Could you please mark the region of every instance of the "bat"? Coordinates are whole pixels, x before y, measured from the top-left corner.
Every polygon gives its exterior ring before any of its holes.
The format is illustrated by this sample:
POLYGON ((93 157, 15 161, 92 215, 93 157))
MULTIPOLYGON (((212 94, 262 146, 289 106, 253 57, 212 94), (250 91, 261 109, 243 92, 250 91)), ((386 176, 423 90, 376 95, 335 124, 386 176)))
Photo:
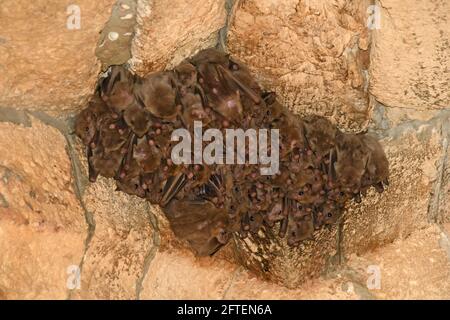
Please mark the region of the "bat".
POLYGON ((332 122, 318 115, 302 117, 285 108, 278 100, 276 93, 263 91, 247 67, 223 52, 213 49, 206 49, 187 59, 172 70, 152 73, 145 77, 134 75, 124 66, 112 66, 108 76, 99 80, 98 89, 86 107, 76 118, 74 131, 86 147, 90 181, 94 182, 98 175, 116 180, 117 190, 146 199, 153 204, 161 206, 176 236, 187 243, 198 256, 211 256, 230 240, 233 232, 242 237, 275 228, 290 246, 297 246, 303 241, 314 238, 315 230, 334 224, 339 220, 348 201, 352 199, 361 202, 368 188, 373 186, 380 192, 388 185, 389 162, 380 143, 368 134, 350 134, 341 132, 332 122), (279 171, 273 175, 261 175, 260 164, 174 164, 171 153, 175 144, 171 140, 171 133, 177 129, 193 130, 194 121, 202 121, 204 131, 211 128, 224 132, 228 129, 278 129, 280 134, 279 171))
POLYGON ((335 146, 336 137, 337 129, 329 120, 323 117, 315 115, 311 115, 303 118, 305 133, 306 138, 311 149, 318 157, 322 159, 326 157, 335 146))
POLYGON ((127 69, 122 66, 112 66, 109 74, 106 78, 102 79, 99 83, 99 88, 100 96, 106 104, 116 112, 120 114, 130 105, 134 102, 134 83, 135 77, 127 69))
POLYGON ((176 98, 176 92, 173 86, 173 72, 168 71, 166 72, 158 72, 151 74, 145 78, 138 80, 135 85, 134 93, 137 100, 149 113, 159 118, 169 120, 173 120, 181 112, 180 107, 177 103, 176 98))

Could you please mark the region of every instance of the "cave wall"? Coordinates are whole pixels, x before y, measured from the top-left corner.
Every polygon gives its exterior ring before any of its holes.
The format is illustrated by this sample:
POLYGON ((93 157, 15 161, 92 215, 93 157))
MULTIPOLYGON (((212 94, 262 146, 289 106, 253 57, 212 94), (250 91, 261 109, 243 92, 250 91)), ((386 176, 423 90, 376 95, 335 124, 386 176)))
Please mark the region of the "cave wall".
POLYGON ((405 10, 404 2, 393 0, 380 2, 339 0, 333 1, 314 0, 306 1, 244 0, 228 1, 159 0, 77 1, 80 11, 80 29, 67 29, 67 22, 73 13, 67 10, 72 1, 39 0, 32 3, 5 0, 0 7, 0 192, 0 298, 116 299, 189 298, 319 298, 344 299, 450 297, 450 161, 448 156, 450 133, 449 19, 450 5, 447 1, 412 1, 405 10), (265 89, 275 91, 286 106, 301 114, 317 113, 327 117, 345 131, 357 132, 368 129, 379 134, 391 164, 391 184, 384 194, 370 193, 361 204, 351 204, 340 224, 315 234, 316 241, 308 241, 294 250, 276 238, 255 237, 231 242, 214 258, 195 258, 184 244, 175 239, 159 209, 142 200, 115 191, 112 181, 101 179, 95 184, 88 183, 83 149, 71 131, 73 115, 82 108, 93 91, 99 72, 112 64, 126 63, 140 75, 171 67, 200 49, 213 46, 221 48, 247 63, 265 89), (382 265, 384 286, 377 291, 368 290, 365 283, 367 265, 382 265), (380 30, 366 27, 372 4, 380 10, 380 30))

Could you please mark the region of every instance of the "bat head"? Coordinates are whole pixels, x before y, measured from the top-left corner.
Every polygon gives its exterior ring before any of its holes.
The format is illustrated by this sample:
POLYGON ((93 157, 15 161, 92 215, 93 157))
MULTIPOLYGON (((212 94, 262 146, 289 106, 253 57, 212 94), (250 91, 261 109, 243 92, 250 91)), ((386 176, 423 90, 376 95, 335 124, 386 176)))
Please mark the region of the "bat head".
POLYGON ((337 160, 334 164, 334 168, 336 173, 336 177, 339 184, 344 187, 355 193, 358 192, 361 185, 361 180, 365 171, 369 157, 369 150, 364 145, 358 135, 339 133, 336 139, 337 143, 336 152, 337 156, 337 160))
POLYGON ((310 116, 305 119, 304 123, 305 129, 305 133, 309 144, 311 148, 315 154, 322 158, 327 154, 333 149, 335 145, 337 129, 329 120, 323 117, 317 116, 310 116))
POLYGON ((103 100, 108 106, 119 113, 123 112, 134 100, 133 89, 134 76, 126 69, 122 66, 112 66, 111 71, 108 77, 102 80, 100 84, 100 95, 103 100))
POLYGON ((136 103, 134 101, 124 112, 123 116, 126 123, 137 136, 140 137, 144 136, 150 128, 151 124, 150 118, 150 114, 136 103))

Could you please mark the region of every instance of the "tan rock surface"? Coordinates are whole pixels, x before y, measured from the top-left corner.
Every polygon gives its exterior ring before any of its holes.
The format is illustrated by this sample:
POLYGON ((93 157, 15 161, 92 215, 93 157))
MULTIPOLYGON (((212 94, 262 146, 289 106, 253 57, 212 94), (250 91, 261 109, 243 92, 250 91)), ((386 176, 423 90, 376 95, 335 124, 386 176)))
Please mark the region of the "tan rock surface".
POLYGON ((352 255, 347 264, 341 266, 333 272, 314 280, 309 281, 294 289, 290 289, 258 278, 242 268, 215 258, 196 258, 188 252, 179 250, 160 252, 156 254, 145 280, 141 298, 148 299, 313 299, 448 299, 450 292, 450 256, 441 245, 443 235, 436 226, 427 225, 424 229, 416 230, 408 237, 361 256, 352 255), (380 289, 370 286, 373 266, 378 267, 380 272, 380 289))
POLYGON ((252 235, 245 239, 241 239, 236 236, 234 240, 236 244, 236 254, 241 264, 262 278, 268 280, 278 283, 290 288, 296 288, 310 278, 314 278, 318 277, 326 271, 327 267, 331 265, 338 249, 338 227, 325 228, 314 233, 314 240, 308 240, 304 241, 297 247, 291 247, 287 245, 287 239, 278 237, 278 228, 276 225, 272 230, 265 234, 261 230, 257 236, 252 235))
MULTIPOLYGON (((450 108, 450 72, 448 67, 450 63, 450 23, 448 15, 450 11, 450 3, 444 0, 436 1, 425 1, 415 0, 406 2, 398 0, 383 0, 381 4, 381 29, 374 31, 373 38, 370 71, 370 91, 380 102, 389 107, 405 108, 405 114, 412 118, 420 116, 420 111, 446 108, 450 108)), ((432 114, 431 110, 428 114, 432 114)))
POLYGON ((222 299, 233 278, 234 273, 239 266, 230 264, 223 260, 214 258, 195 258, 192 253, 185 250, 170 250, 163 252, 158 252, 152 262, 143 283, 142 299, 222 299))
POLYGON ((412 231, 422 228, 427 224, 429 218, 428 207, 430 203, 435 183, 438 177, 438 170, 439 162, 443 155, 442 136, 438 125, 424 124, 416 128, 410 127, 393 129, 382 142, 390 164, 390 184, 384 193, 379 194, 372 188, 364 198, 361 204, 354 203, 346 213, 344 219, 342 246, 344 254, 356 253, 360 254, 379 246, 389 243, 398 238, 406 238, 412 231))
POLYGON ((111 65, 120 65, 126 63, 131 57, 131 44, 133 39, 136 20, 136 0, 118 0, 114 5, 109 19, 101 32, 96 50, 96 55, 102 63, 104 70, 111 65))
POLYGON ((213 47, 217 44, 219 29, 225 25, 226 14, 225 7, 225 0, 207 0, 203 1, 187 0, 161 0, 157 1, 137 0, 137 24, 135 30, 135 36, 132 46, 132 58, 131 63, 134 70, 141 75, 145 75, 150 72, 172 67, 178 64, 187 57, 191 56, 197 51, 204 48, 213 47))
POLYGON ((369 277, 368 270, 368 266, 375 266, 379 267, 381 288, 371 290, 377 299, 450 299, 450 257, 440 244, 444 236, 436 226, 429 226, 416 231, 409 237, 405 239, 397 239, 395 242, 384 247, 368 253, 361 257, 355 255, 349 260, 349 265, 361 276, 369 277))
MULTIPOLYGON (((141 282, 146 266, 146 258, 153 253, 159 243, 157 221, 150 208, 150 204, 142 199, 117 191, 114 180, 100 177, 95 183, 88 183, 85 187, 83 195, 83 201, 88 212, 92 215, 92 219, 95 229, 91 231, 91 238, 83 262, 81 277, 81 287, 77 290, 72 290, 71 299, 136 299, 141 289, 141 282)), ((87 171, 86 158, 77 153, 83 166, 81 170, 85 180, 87 171)), ((77 148, 78 152, 83 148, 77 148)))
POLYGON ((443 140, 443 145, 445 149, 445 152, 441 162, 440 175, 438 182, 437 190, 438 194, 437 199, 437 206, 438 206, 435 219, 441 223, 450 223, 450 121, 443 128, 444 132, 447 132, 447 138, 443 140))
POLYGON ((371 1, 327 1, 323 0, 307 1, 289 0, 282 3, 266 0, 237 1, 231 22, 228 37, 228 50, 249 65, 251 69, 264 87, 277 92, 285 105, 303 114, 310 113, 320 114, 331 118, 343 128, 359 130, 367 124, 368 117, 367 72, 369 65, 370 38, 366 23, 366 11, 371 1))
POLYGON ((99 65, 94 54, 99 32, 110 15, 111 7, 115 0, 102 0, 98 1, 80 0, 76 2, 80 10, 80 29, 71 30, 67 28, 67 21, 74 22, 70 17, 76 11, 68 11, 69 6, 75 3, 70 0, 50 0, 22 1, 4 0, 0 7, 0 80, 0 106, 5 107, 23 108, 58 111, 75 110, 82 106, 93 91, 99 70, 99 65))
POLYGON ((68 290, 67 283, 69 279, 68 267, 79 265, 83 254, 86 235, 86 226, 84 213, 74 193, 70 159, 66 152, 66 143, 64 138, 58 131, 35 120, 31 128, 0 122, 0 176, 0 290, 5 299, 43 299, 47 298, 58 299, 66 299, 68 290))

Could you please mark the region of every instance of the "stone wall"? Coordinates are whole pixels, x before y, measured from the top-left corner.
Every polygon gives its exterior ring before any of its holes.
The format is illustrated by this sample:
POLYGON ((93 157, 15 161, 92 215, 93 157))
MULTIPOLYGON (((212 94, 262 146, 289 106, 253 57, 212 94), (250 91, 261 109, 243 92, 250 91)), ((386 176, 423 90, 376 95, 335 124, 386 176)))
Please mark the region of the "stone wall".
POLYGON ((80 10, 80 29, 67 29, 67 22, 75 11, 67 9, 74 1, 39 0, 32 3, 5 0, 0 7, 0 183, 0 299, 29 298, 84 299, 227 298, 355 299, 392 298, 450 298, 450 172, 449 147, 450 133, 449 2, 415 0, 405 4, 399 0, 371 1, 226 0, 221 1, 161 0, 75 1, 80 10), (184 243, 175 239, 162 213, 143 200, 115 191, 111 181, 100 179, 95 185, 87 182, 84 151, 71 129, 73 114, 82 108, 93 91, 99 72, 110 64, 128 63, 133 70, 141 75, 171 67, 200 49, 213 46, 221 48, 247 63, 265 89, 275 91, 288 107, 301 114, 318 113, 329 118, 345 131, 369 130, 379 134, 392 167, 391 184, 384 194, 370 193, 361 204, 351 204, 339 225, 316 233, 315 241, 306 242, 299 248, 289 248, 284 242, 255 237, 230 243, 213 258, 195 258, 184 243), (381 269, 382 288, 372 290, 367 287, 367 268, 374 265, 381 269), (380 10, 380 29, 368 28, 369 8, 380 10))

